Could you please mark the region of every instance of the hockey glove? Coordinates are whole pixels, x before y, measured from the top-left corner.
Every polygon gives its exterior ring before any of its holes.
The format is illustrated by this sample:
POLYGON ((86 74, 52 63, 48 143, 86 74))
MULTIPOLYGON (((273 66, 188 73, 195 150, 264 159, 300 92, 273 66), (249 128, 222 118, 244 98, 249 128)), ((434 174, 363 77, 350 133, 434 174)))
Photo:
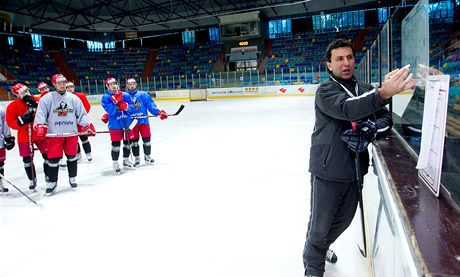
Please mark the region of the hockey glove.
POLYGON ((5 147, 7 150, 11 150, 15 145, 15 137, 13 136, 8 136, 10 137, 5 137, 4 139, 5 147))
POLYGON ((357 128, 364 136, 369 142, 376 138, 377 132, 377 128, 374 122, 373 122, 369 120, 365 122, 358 122, 357 124, 357 128))
POLYGON ((377 129, 374 123, 370 121, 366 122, 361 122, 357 123, 355 127, 346 131, 342 134, 341 139, 347 144, 348 148, 355 152, 361 152, 367 149, 368 144, 374 139, 377 131, 377 129))
POLYGON ((124 101, 119 101, 117 105, 118 105, 118 110, 123 111, 127 111, 128 109, 128 103, 124 101))
POLYGON ((18 117, 17 122, 19 126, 23 126, 34 121, 34 116, 33 111, 29 111, 25 113, 22 116, 18 117))
POLYGON ((108 113, 106 113, 101 117, 101 121, 105 124, 107 124, 109 119, 108 120, 109 116, 108 113))
POLYGON ((26 95, 21 99, 29 106, 27 107, 33 108, 37 108, 38 104, 36 100, 31 96, 30 95, 26 95))
POLYGON ((167 113, 165 112, 167 111, 162 110, 161 109, 158 113, 159 118, 162 120, 167 119, 168 117, 167 113))
POLYGON ((78 125, 78 132, 80 133, 84 133, 88 136, 95 136, 96 132, 94 125, 91 123, 90 123, 86 126, 84 126, 78 125))
POLYGON ((46 138, 47 132, 48 129, 47 124, 38 124, 34 126, 36 133, 37 140, 44 140, 46 138))
POLYGON ((123 98, 122 92, 118 92, 116 93, 115 93, 110 97, 111 101, 115 104, 117 104, 124 99, 123 98))

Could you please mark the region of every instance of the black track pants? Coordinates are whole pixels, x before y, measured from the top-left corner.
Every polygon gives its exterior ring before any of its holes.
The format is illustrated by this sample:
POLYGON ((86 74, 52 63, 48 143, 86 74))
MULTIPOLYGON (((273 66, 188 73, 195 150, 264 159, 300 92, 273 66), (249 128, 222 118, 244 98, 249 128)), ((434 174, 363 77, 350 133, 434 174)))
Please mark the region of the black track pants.
POLYGON ((341 182, 324 180, 312 175, 311 178, 311 211, 303 257, 305 272, 311 275, 323 276, 324 271, 326 254, 329 247, 348 227, 352 221, 356 211, 359 198, 357 182, 341 182))

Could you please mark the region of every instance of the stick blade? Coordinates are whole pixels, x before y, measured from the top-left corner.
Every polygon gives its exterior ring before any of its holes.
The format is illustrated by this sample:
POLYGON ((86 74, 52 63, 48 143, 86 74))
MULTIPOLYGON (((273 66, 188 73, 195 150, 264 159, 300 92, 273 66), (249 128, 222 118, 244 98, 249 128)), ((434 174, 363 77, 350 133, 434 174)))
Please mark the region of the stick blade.
POLYGON ((173 114, 168 114, 168 116, 176 116, 182 112, 182 111, 185 107, 182 103, 181 105, 177 111, 173 114))

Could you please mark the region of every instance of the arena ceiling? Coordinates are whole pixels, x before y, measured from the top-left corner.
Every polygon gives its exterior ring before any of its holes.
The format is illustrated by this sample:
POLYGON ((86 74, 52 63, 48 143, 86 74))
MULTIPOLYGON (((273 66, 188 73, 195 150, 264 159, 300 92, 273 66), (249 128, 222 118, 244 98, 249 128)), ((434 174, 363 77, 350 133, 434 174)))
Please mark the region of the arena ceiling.
POLYGON ((388 1, 353 0, 306 0, 302 1, 290 0, 261 0, 255 1, 235 0, 107 0, 1 0, 0 10, 13 14, 13 25, 22 26, 35 30, 89 32, 123 32, 136 31, 169 32, 175 30, 205 27, 219 24, 219 16, 257 10, 261 12, 261 16, 270 19, 317 14, 323 11, 335 10, 339 11, 352 10, 364 7, 370 8, 383 5, 379 2, 390 2, 388 1))

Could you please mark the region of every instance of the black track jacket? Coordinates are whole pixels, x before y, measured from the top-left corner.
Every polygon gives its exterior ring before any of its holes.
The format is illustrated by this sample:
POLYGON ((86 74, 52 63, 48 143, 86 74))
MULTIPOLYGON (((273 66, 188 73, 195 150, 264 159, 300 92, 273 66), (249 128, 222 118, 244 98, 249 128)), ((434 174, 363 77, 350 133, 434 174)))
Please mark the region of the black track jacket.
MULTIPOLYGON (((330 75, 336 80, 335 82, 331 77, 321 83, 317 90, 315 98, 315 124, 313 133, 311 139, 309 170, 313 175, 326 180, 339 181, 343 181, 347 182, 356 180, 355 161, 355 153, 348 148, 345 142, 340 139, 343 132, 351 128, 351 121, 365 120, 369 119, 375 123, 379 133, 387 131, 392 127, 392 120, 390 112, 384 107, 388 102, 382 101, 379 95, 378 90, 373 88, 372 85, 356 80, 354 77, 350 80, 344 80, 336 76, 330 75), (336 82, 336 81, 344 85, 351 93, 355 94, 355 84, 358 83, 358 92, 359 96, 351 97, 341 85, 336 82)), ((364 176, 367 173, 369 165, 369 154, 367 150, 360 153, 360 159, 361 171, 364 176)))

